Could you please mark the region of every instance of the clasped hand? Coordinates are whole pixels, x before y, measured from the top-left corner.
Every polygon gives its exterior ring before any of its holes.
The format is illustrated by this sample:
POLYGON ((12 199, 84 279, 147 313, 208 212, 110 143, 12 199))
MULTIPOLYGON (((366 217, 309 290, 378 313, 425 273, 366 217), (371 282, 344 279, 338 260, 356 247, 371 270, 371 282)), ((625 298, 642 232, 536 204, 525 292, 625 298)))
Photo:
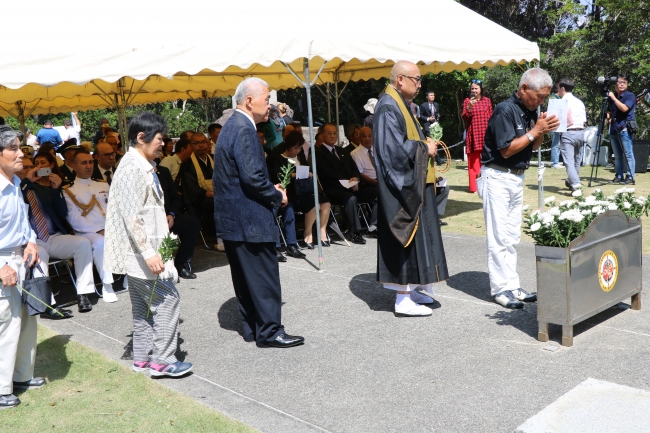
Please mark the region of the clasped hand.
POLYGON ((555 115, 548 117, 546 112, 541 113, 539 118, 535 125, 534 129, 536 129, 539 135, 543 135, 550 132, 556 130, 560 125, 560 119, 555 115))

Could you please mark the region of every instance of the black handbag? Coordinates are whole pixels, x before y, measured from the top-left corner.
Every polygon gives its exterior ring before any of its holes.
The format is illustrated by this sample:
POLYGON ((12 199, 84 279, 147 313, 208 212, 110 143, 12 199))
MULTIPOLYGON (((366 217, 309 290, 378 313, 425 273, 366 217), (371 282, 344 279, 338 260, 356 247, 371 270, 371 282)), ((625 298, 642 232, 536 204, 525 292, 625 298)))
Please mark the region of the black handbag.
POLYGON ((303 179, 295 179, 294 186, 295 184, 295 192, 297 196, 312 195, 314 194, 313 179, 311 178, 307 178, 303 179))
POLYGON ((22 285, 23 291, 21 292, 22 302, 26 305, 27 313, 31 316, 37 315, 46 312, 50 306, 52 294, 52 283, 50 277, 34 277, 34 266, 44 275, 44 273, 39 263, 36 263, 33 267, 29 267, 22 285))
POLYGON ((638 131, 638 125, 636 121, 635 120, 631 120, 626 122, 626 126, 628 131, 628 134, 633 135, 635 135, 638 131))

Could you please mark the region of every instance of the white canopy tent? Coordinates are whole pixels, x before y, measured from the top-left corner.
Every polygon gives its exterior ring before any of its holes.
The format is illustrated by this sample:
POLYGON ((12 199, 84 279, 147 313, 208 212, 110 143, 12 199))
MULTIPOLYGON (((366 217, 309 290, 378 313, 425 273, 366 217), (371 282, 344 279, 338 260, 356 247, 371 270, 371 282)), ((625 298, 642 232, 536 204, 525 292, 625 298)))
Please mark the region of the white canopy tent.
MULTIPOLYGON (((8 23, 3 30, 17 36, 15 43, 7 39, 0 60, 0 108, 28 113, 53 112, 58 106, 67 110, 112 106, 122 111, 120 128, 127 127, 123 110, 128 103, 164 101, 192 95, 231 95, 244 77, 257 76, 267 81, 272 89, 282 89, 302 85, 306 87, 312 147, 314 140, 311 110, 311 86, 316 82, 323 83, 387 77, 395 61, 408 60, 418 64, 422 73, 459 70, 540 60, 537 46, 451 0, 416 0, 403 4, 374 4, 358 0, 333 0, 327 3, 287 0, 280 3, 252 0, 242 4, 186 0, 182 2, 141 1, 129 2, 122 0, 99 4, 80 0, 71 0, 53 10, 50 2, 37 0, 14 3, 3 8, 8 23), (47 30, 43 23, 53 23, 50 33, 25 32, 25 17, 47 30), (123 22, 128 26, 117 31, 123 22), (430 29, 421 23, 431 23, 430 29)), ((319 259, 323 261, 319 233, 319 259)), ((315 158, 313 169, 316 180, 315 158)))

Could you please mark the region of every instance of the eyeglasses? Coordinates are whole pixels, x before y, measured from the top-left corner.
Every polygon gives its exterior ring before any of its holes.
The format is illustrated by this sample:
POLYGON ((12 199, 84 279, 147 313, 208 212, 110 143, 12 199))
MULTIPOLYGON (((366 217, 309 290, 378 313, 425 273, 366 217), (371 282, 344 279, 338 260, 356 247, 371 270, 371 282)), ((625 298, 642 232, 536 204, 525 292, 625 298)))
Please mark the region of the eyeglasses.
POLYGON ((628 82, 623 80, 619 80, 618 79, 617 84, 627 84, 628 82))
POLYGON ((420 77, 414 77, 406 75, 402 75, 402 76, 415 80, 416 82, 421 84, 422 80, 422 79, 421 75, 420 77))
POLYGON ((331 132, 324 132, 323 134, 331 136, 337 136, 338 134, 337 132, 333 132, 329 131, 331 132))
POLYGON ((471 82, 472 83, 478 84, 482 84, 482 80, 476 79, 472 79, 471 82))
POLYGON ((193 145, 208 144, 208 141, 206 140, 202 140, 204 141, 191 142, 192 146, 193 145))

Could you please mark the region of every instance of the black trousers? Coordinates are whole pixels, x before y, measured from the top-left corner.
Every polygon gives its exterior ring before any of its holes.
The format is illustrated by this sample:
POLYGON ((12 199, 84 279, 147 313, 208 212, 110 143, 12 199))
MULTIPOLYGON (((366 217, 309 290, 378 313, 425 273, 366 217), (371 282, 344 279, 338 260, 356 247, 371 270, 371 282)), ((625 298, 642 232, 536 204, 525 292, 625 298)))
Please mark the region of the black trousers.
POLYGON ((359 202, 364 203, 371 203, 372 211, 370 224, 377 225, 377 198, 378 192, 377 187, 373 186, 360 187, 357 192, 344 188, 328 188, 323 191, 332 204, 343 206, 343 210, 349 231, 353 234, 361 231, 361 226, 357 212, 357 205, 359 202))
POLYGON ((191 263, 194 251, 201 227, 200 221, 196 218, 186 215, 178 214, 170 231, 179 237, 180 243, 174 262, 178 269, 183 263, 191 263))
POLYGON ((274 340, 284 329, 281 323, 281 288, 279 274, 279 269, 274 242, 260 243, 254 243, 224 240, 225 251, 229 261, 235 294, 238 300, 239 308, 242 318, 244 340, 249 342, 253 341, 265 345, 274 340))

